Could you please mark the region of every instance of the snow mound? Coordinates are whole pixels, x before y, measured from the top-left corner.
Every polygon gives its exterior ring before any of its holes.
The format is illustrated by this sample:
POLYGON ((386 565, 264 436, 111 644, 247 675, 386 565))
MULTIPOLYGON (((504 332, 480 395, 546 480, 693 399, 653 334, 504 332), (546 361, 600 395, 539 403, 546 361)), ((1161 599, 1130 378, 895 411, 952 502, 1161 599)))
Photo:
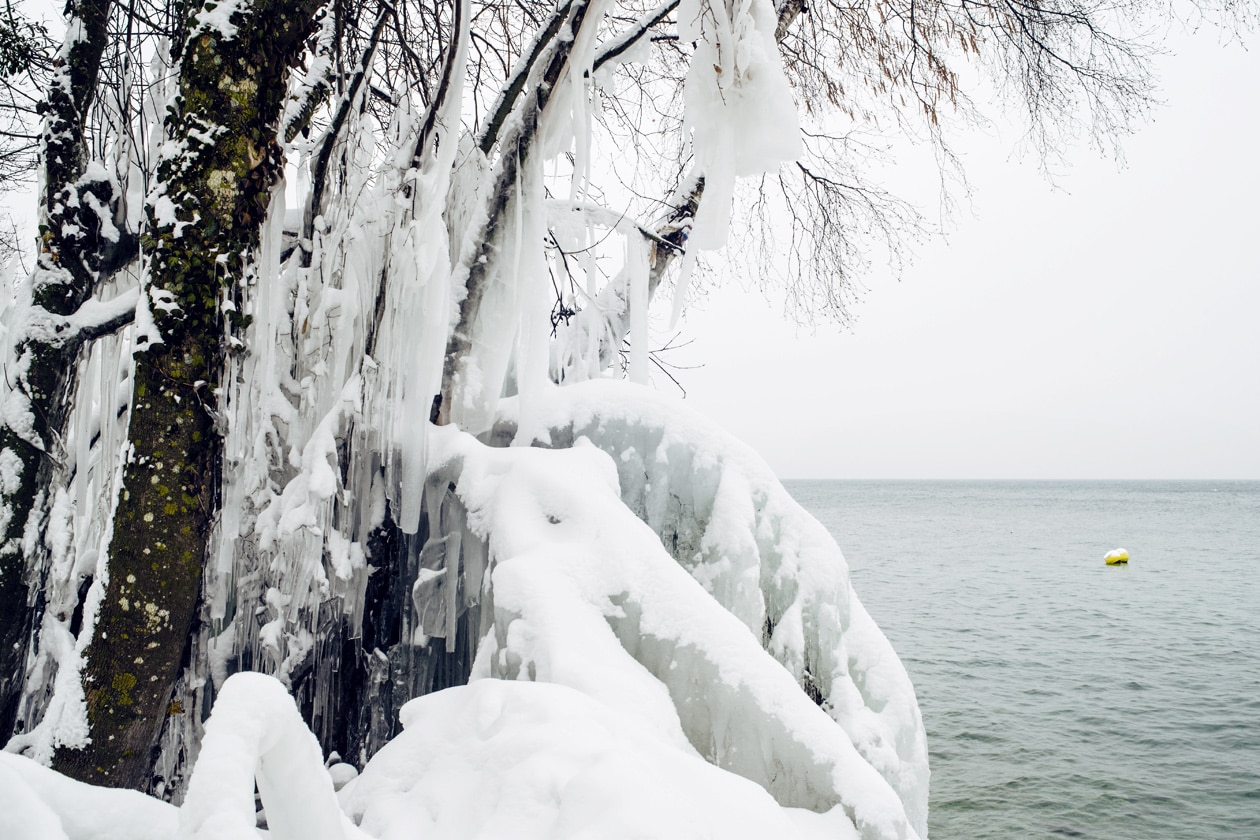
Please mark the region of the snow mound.
POLYGON ((177 808, 134 791, 100 788, 70 779, 26 757, 0 751, 0 836, 8 840, 167 840, 175 836, 178 818, 177 808))
POLYGON ((256 823, 254 795, 255 784, 262 799, 271 835, 276 840, 358 840, 361 836, 341 813, 334 793, 333 780, 324 767, 319 743, 303 722, 285 687, 275 678, 256 673, 238 673, 225 680, 206 726, 201 748, 179 816, 178 840, 232 840, 252 836, 256 823))
POLYGON ((375 837, 421 837, 433 840, 512 837, 516 840, 562 840, 597 837, 610 840, 666 836, 680 840, 717 837, 756 840, 772 837, 857 838, 843 814, 822 815, 780 808, 760 786, 716 768, 581 693, 559 685, 486 679, 410 701, 401 714, 407 728, 371 760, 363 774, 342 793, 343 805, 364 831, 375 837))
MULTIPOLYGON (((430 443, 435 473, 455 485, 470 530, 490 543, 492 628, 477 654, 472 676, 554 682, 578 690, 641 725, 678 749, 695 752, 714 765, 758 783, 784 807, 843 812, 865 839, 920 837, 898 792, 856 748, 850 734, 801 689, 795 677, 761 647, 759 633, 716 600, 664 548, 660 538, 622 502, 617 464, 605 453, 578 437, 571 449, 492 448, 450 428, 436 430, 430 443)), ((841 640, 824 648, 845 655, 832 671, 832 682, 847 677, 850 685, 878 673, 886 640, 850 619, 861 637, 850 651, 841 640)), ((838 609, 775 596, 811 621, 815 612, 827 615, 837 637, 844 631, 838 609)), ((866 744, 881 744, 880 715, 885 705, 866 717, 852 713, 866 744)), ((922 730, 911 690, 905 724, 922 743, 922 730)), ((846 576, 839 575, 832 595, 853 614, 846 576)), ((926 769, 907 768, 874 750, 882 759, 894 761, 894 778, 926 776, 926 769)), ((902 682, 880 688, 910 689, 898 664, 902 682)), ((917 804, 926 814, 926 784, 917 804)), ((820 585, 811 583, 798 588, 814 592, 820 585)), ((582 389, 597 399, 602 389, 582 389)))
MULTIPOLYGON (((847 563, 827 530, 795 502, 755 451, 676 399, 649 389, 607 380, 594 380, 553 390, 542 421, 549 430, 547 444, 564 448, 584 439, 612 457, 622 502, 649 526, 676 561, 721 605, 741 622, 846 732, 859 752, 898 793, 913 828, 924 837, 927 833, 929 767, 925 733, 914 689, 895 651, 861 604, 849 583, 847 563)), ((514 406, 508 402, 504 414, 506 426, 514 421, 514 406)))

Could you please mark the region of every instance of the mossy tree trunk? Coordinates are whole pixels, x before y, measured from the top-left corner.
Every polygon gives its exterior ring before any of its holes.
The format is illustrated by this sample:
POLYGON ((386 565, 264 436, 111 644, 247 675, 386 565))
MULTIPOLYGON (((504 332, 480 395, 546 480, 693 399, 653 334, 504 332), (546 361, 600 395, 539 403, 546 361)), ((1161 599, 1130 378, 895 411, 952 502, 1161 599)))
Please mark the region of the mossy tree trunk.
POLYGON ((17 363, 6 375, 13 390, 0 419, 0 742, 13 732, 23 685, 28 640, 39 610, 37 602, 47 498, 57 447, 64 434, 74 370, 81 348, 93 336, 71 328, 68 319, 88 300, 102 280, 135 252, 135 242, 109 220, 119 201, 116 188, 109 180, 85 178, 87 155, 84 145, 85 117, 94 99, 112 0, 71 0, 66 8, 71 30, 81 33, 79 39, 66 42, 58 56, 42 108, 44 117, 40 140, 44 187, 40 205, 40 251, 32 280, 31 307, 16 339, 17 363))
POLYGON ((233 301, 257 245, 271 190, 283 167, 276 133, 288 75, 312 33, 319 3, 307 0, 254 0, 233 13, 227 28, 195 22, 181 58, 178 102, 167 119, 168 153, 158 168, 159 186, 149 208, 149 294, 160 339, 138 344, 128 460, 108 560, 109 580, 83 671, 92 744, 83 750, 60 749, 53 766, 65 774, 98 784, 148 789, 156 742, 167 714, 181 714, 187 704, 171 696, 193 625, 217 499, 222 441, 214 420, 215 397, 230 336, 244 327, 233 301))

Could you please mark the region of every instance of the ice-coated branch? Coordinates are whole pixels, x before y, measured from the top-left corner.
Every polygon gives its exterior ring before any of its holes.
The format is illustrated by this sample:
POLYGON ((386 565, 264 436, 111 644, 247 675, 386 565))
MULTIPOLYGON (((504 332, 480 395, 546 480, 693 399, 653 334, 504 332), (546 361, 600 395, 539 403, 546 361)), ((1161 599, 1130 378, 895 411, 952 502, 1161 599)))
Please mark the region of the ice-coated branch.
POLYGON ((553 41, 572 11, 575 0, 568 0, 555 10, 541 29, 526 54, 517 62, 492 114, 478 138, 477 143, 483 154, 489 154, 499 138, 499 133, 522 93, 533 69, 552 46, 553 41))
POLYGON ((206 725, 201 749, 179 817, 177 840, 231 840, 256 836, 255 784, 261 797, 270 836, 278 840, 355 840, 362 837, 341 811, 318 742, 302 720, 293 699, 277 679, 257 673, 238 673, 225 680, 206 725))
POLYGON ((340 68, 334 60, 334 53, 340 49, 339 39, 342 23, 338 14, 326 10, 322 18, 320 30, 308 52, 310 56, 306 67, 296 67, 291 81, 293 89, 279 119, 283 128, 280 136, 286 146, 294 141, 298 134, 308 134, 314 116, 327 102, 332 92, 332 85, 339 72, 340 68))
POLYGON ((473 245, 462 262, 466 267, 465 296, 459 307, 459 317, 448 341, 444 361, 438 421, 446 422, 456 398, 465 402, 497 399, 498 393, 489 393, 499 385, 482 381, 478 375, 467 375, 481 308, 489 284, 501 267, 503 241, 513 221, 509 211, 515 210, 520 198, 520 179, 526 163, 534 152, 544 111, 568 68, 573 48, 584 25, 599 26, 599 19, 587 23, 587 14, 594 0, 571 0, 565 8, 571 8, 563 33, 554 37, 545 56, 540 59, 542 71, 519 107, 519 113, 508 134, 499 143, 500 155, 487 199, 489 203, 482 223, 469 241, 473 245))
MULTIPOLYGON (((409 171, 404 177, 404 193, 412 196, 411 206, 396 218, 400 233, 414 221, 413 213, 420 202, 441 202, 443 189, 431 195, 412 194, 420 185, 419 180, 422 172, 431 164, 441 142, 446 141, 454 148, 453 127, 458 123, 462 82, 467 56, 467 45, 471 34, 469 0, 454 0, 454 10, 450 37, 445 54, 442 74, 436 94, 430 104, 420 127, 409 163, 409 171)), ((368 322, 365 358, 374 358, 379 330, 384 319, 390 280, 390 268, 387 262, 379 273, 372 319, 368 322)), ((449 160, 445 165, 450 168, 449 160)))
POLYGON ((451 26, 452 30, 437 91, 428 109, 420 130, 411 163, 412 167, 418 170, 424 165, 426 157, 432 149, 438 132, 443 126, 439 126, 439 117, 446 109, 446 104, 456 83, 455 76, 465 72, 462 59, 467 50, 461 46, 467 43, 470 32, 469 11, 464 0, 454 0, 454 13, 451 26))
MULTIPOLYGON (((313 234, 314 219, 322 212, 328 171, 333 149, 341 140, 349 116, 359 97, 382 33, 392 9, 383 4, 361 60, 320 143, 311 168, 312 184, 302 225, 301 241, 309 243, 313 234)), ((303 249, 303 260, 309 260, 309 254, 303 249)))
POLYGON ((627 232, 634 232, 657 245, 680 254, 685 250, 681 244, 675 242, 622 214, 604 206, 586 202, 551 200, 547 202, 548 216, 554 221, 562 221, 563 217, 572 214, 580 215, 584 221, 597 226, 627 232))
POLYGON ((655 9, 644 15, 623 33, 613 38, 600 48, 593 62, 593 70, 599 70, 606 62, 616 59, 634 46, 656 26, 663 21, 678 7, 680 0, 668 0, 655 9))

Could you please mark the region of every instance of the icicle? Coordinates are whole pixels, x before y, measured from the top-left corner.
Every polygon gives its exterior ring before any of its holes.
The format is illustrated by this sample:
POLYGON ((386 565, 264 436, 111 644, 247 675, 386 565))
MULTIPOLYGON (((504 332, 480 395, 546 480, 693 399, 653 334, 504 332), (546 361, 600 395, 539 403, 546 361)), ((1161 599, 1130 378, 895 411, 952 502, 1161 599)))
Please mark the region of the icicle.
POLYGON ((445 648, 448 653, 453 653, 456 648, 458 620, 462 610, 458 600, 459 590, 459 575, 461 555, 461 544, 464 531, 465 510, 461 502, 453 496, 449 499, 448 519, 445 530, 449 534, 446 549, 445 580, 445 648))
POLYGON ((469 529, 466 523, 461 543, 463 557, 465 585, 465 606, 471 606, 481 603, 483 581, 486 569, 486 546, 479 537, 469 529))
POLYGON ((551 387, 548 373, 550 354, 548 314, 550 310, 545 254, 542 245, 546 233, 543 200, 542 165, 530 164, 527 169, 522 197, 524 206, 517 213, 519 257, 516 262, 516 282, 519 286, 519 336, 517 360, 517 385, 521 403, 521 420, 513 444, 529 446, 535 439, 548 440, 541 416, 546 391, 551 387))
POLYGON ((576 112, 573 119, 573 125, 575 137, 574 148, 574 171, 570 186, 570 200, 585 200, 589 192, 591 168, 592 128, 592 111, 587 80, 582 74, 570 73, 571 98, 576 112))
POLYGON ((685 303, 686 296, 694 269, 697 257, 695 251, 687 251, 683 255, 679 272, 675 285, 669 327, 671 331, 675 329, 682 314, 685 303))

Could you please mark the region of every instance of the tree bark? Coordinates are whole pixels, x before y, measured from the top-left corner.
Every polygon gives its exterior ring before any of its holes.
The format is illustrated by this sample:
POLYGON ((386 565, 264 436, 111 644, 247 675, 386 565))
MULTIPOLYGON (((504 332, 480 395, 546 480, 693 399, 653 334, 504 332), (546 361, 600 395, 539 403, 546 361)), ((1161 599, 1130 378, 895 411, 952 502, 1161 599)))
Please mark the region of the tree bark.
POLYGON ((72 29, 83 33, 79 39, 65 44, 58 57, 45 101, 41 143, 44 188, 40 205, 41 248, 32 281, 32 306, 17 342, 18 370, 10 373, 17 381, 0 425, 0 741, 13 734, 23 687, 28 644, 37 617, 45 501, 54 465, 50 459, 64 433, 75 366, 83 342, 80 336, 65 335, 54 328, 55 322, 75 313, 131 244, 122 233, 110 240, 96 208, 112 208, 117 200, 111 183, 83 180, 88 156, 83 141, 85 118, 94 98, 112 0, 81 0, 66 7, 72 29))
POLYGON ((87 749, 60 749, 53 766, 67 775, 97 784, 144 789, 149 788, 157 738, 167 715, 184 713, 188 698, 171 697, 193 626, 218 493, 222 438, 215 421, 214 385, 218 383, 232 336, 246 325, 233 301, 258 242, 271 191, 283 168, 277 129, 287 77, 313 30, 317 2, 309 0, 256 0, 233 13, 227 32, 209 25, 195 25, 181 57, 178 106, 167 119, 167 137, 183 146, 158 164, 158 194, 149 208, 150 295, 158 338, 145 343, 138 336, 130 446, 108 560, 109 580, 83 671, 91 740, 87 749))

